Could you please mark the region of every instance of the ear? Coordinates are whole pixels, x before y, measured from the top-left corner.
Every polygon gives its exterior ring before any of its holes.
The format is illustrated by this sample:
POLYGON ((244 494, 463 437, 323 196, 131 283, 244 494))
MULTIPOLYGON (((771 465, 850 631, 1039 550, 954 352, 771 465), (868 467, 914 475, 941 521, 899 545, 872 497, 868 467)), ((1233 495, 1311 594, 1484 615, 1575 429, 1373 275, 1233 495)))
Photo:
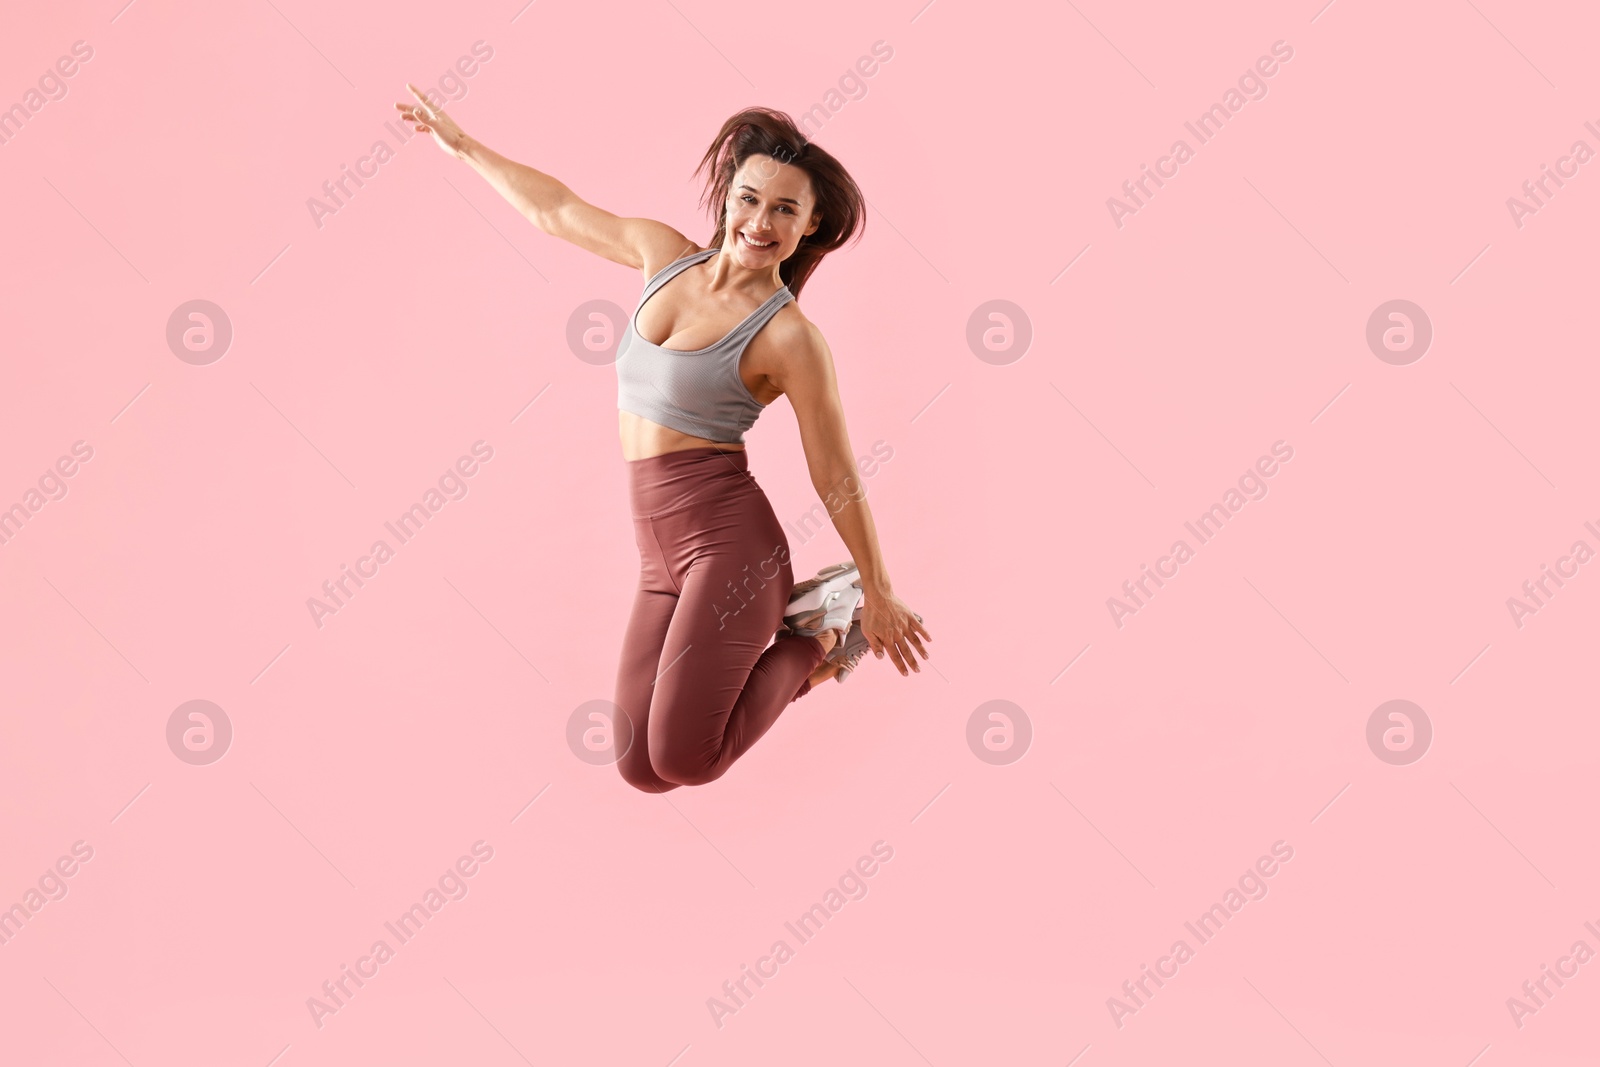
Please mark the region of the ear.
POLYGON ((814 214, 809 228, 804 232, 804 236, 809 236, 817 230, 824 216, 814 214))

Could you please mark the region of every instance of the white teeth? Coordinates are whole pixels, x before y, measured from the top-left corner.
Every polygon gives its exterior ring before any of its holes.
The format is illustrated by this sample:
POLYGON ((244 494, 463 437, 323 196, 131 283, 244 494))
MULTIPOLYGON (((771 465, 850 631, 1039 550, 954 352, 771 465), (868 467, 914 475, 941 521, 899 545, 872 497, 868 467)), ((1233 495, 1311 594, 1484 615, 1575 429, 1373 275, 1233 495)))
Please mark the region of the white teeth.
POLYGON ((766 248, 771 247, 777 243, 774 241, 770 241, 763 244, 753 241, 748 234, 741 234, 746 243, 756 248, 766 248))

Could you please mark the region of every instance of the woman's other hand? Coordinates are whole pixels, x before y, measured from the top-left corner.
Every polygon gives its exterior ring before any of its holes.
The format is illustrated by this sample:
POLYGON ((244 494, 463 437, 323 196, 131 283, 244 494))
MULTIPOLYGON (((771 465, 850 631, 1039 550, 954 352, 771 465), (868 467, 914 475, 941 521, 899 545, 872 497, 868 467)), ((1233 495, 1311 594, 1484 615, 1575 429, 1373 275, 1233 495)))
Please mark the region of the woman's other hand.
POLYGON ((898 596, 891 593, 885 596, 867 596, 864 601, 861 620, 862 631, 875 655, 881 659, 886 652, 903 677, 908 674, 907 666, 920 673, 913 650, 925 659, 929 656, 922 644, 921 638, 933 639, 918 617, 898 596))

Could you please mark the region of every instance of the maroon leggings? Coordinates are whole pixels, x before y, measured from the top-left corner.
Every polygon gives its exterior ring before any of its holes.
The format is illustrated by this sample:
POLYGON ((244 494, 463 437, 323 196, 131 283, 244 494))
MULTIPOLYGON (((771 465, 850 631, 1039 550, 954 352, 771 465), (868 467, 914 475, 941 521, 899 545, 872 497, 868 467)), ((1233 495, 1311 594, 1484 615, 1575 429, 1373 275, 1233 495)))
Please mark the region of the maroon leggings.
POLYGON ((794 585, 787 538, 763 491, 749 472, 745 451, 698 447, 627 462, 635 535, 641 558, 640 581, 623 641, 615 691, 617 765, 624 779, 642 791, 655 792, 715 781, 769 729, 789 703, 809 690, 808 676, 826 655, 817 639, 793 635, 773 642, 794 585))

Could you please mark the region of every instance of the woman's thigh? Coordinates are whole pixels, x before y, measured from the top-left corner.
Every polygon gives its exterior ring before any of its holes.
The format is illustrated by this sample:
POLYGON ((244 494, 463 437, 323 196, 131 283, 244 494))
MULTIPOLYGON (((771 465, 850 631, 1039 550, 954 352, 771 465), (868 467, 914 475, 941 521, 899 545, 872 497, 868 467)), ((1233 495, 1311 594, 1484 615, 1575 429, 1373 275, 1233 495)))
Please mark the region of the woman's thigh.
POLYGON ((673 572, 681 592, 661 650, 661 668, 652 699, 647 741, 653 756, 670 751, 672 764, 708 765, 717 762, 727 741, 741 748, 740 739, 726 737, 729 718, 746 692, 752 673, 782 619, 794 583, 787 540, 764 494, 751 483, 749 490, 733 494, 692 515, 684 513, 656 525, 666 557, 676 564, 673 572))

